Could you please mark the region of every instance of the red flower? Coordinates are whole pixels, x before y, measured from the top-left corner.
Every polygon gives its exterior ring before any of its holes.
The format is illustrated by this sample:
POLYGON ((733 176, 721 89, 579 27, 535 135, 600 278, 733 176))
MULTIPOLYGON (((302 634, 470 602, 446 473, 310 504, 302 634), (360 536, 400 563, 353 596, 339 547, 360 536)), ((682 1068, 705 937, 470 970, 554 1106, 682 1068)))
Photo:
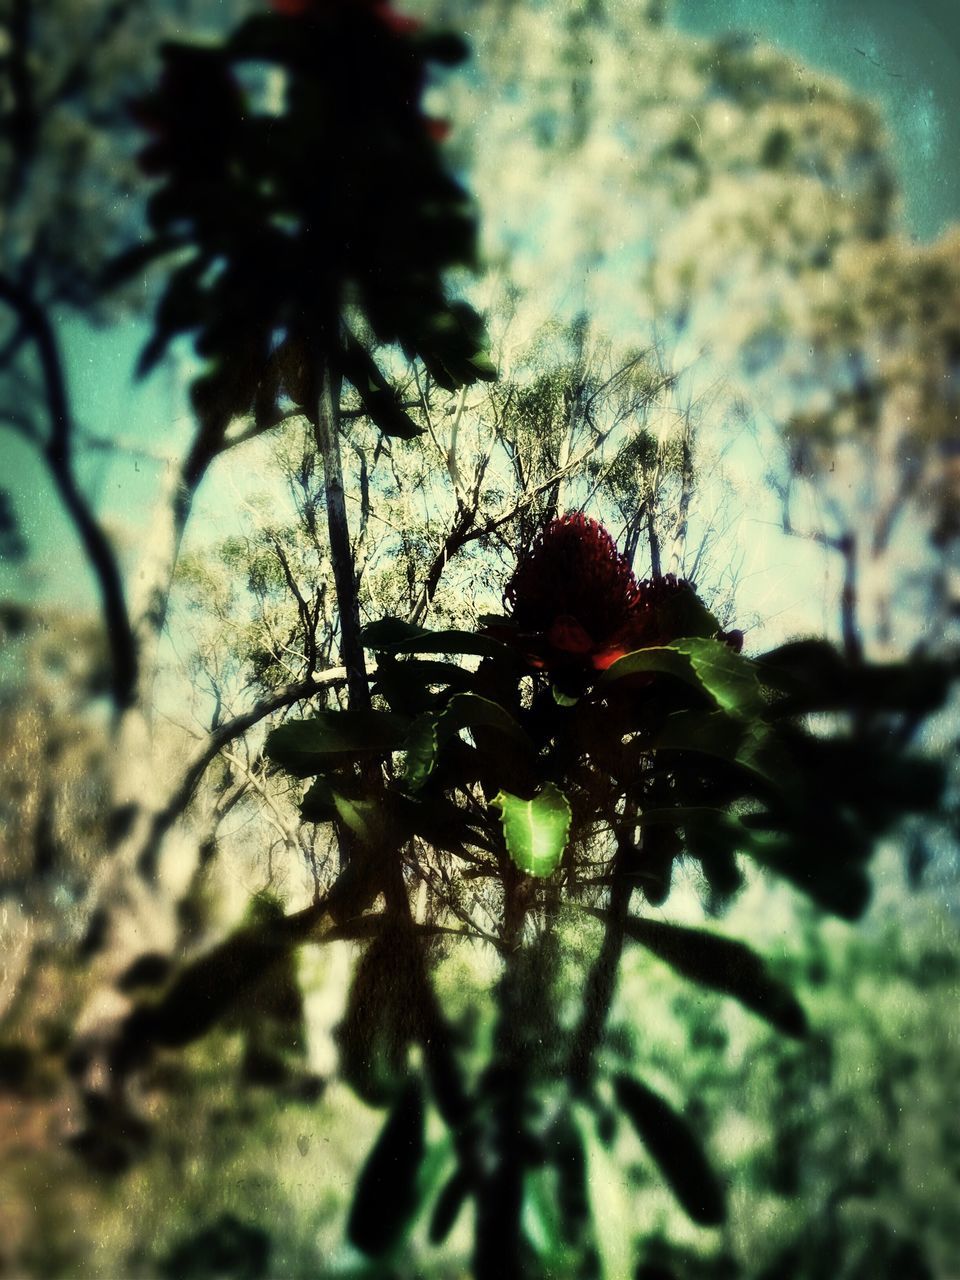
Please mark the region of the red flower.
POLYGON ((597 521, 578 513, 555 519, 542 531, 530 551, 521 558, 503 596, 514 627, 493 629, 497 635, 520 648, 529 664, 537 669, 590 668, 600 672, 628 653, 643 647, 667 644, 683 635, 713 633, 738 650, 743 638, 739 632, 721 633, 688 582, 670 575, 638 583, 625 557, 619 553, 609 533, 597 521))
POLYGON ((628 563, 618 551, 608 532, 597 522, 579 513, 553 520, 539 536, 531 550, 522 557, 504 592, 504 600, 516 629, 514 639, 533 667, 585 666, 601 671, 622 655, 643 643, 643 594, 628 563))
POLYGON ((419 20, 395 12, 387 0, 270 0, 271 6, 279 15, 290 17, 301 17, 312 14, 316 15, 352 8, 366 10, 394 35, 403 36, 414 34, 423 26, 419 20))
POLYGON ((424 126, 426 134, 433 142, 441 143, 448 138, 451 130, 450 122, 444 119, 429 117, 424 117, 424 126))

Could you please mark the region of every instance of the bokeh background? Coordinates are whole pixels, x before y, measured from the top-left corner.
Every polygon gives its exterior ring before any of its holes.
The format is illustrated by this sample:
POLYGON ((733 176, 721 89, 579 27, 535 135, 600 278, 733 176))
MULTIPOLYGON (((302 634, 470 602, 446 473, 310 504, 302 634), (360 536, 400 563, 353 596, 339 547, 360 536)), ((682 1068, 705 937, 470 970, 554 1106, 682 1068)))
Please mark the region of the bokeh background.
MULTIPOLYGON (((410 11, 466 33, 473 57, 429 89, 429 112, 451 123, 445 152, 479 207, 483 268, 456 283, 485 316, 501 381, 462 402, 437 400, 438 433, 456 417, 468 460, 513 421, 512 446, 530 460, 529 486, 569 459, 569 386, 591 386, 605 443, 564 478, 561 503, 599 514, 648 575, 653 555, 688 578, 754 654, 797 635, 824 635, 875 660, 950 653, 960 612, 960 11, 947 1, 586 0, 577 4, 411 1, 410 11)), ((76 1081, 96 1097, 96 1064, 70 1063, 76 1029, 100 997, 89 957, 111 805, 104 635, 93 574, 36 440, 37 369, 17 363, 16 323, 2 315, 0 424, 0 1276, 383 1276, 344 1243, 344 1221, 359 1166, 383 1119, 337 1078, 338 1035, 360 946, 347 940, 301 951, 273 984, 196 1044, 161 1057, 137 1088, 142 1132, 127 1120, 100 1146, 85 1145, 76 1081)), ((691 1226, 636 1143, 590 1173, 608 1275, 736 1280, 950 1280, 960 1274, 960 1187, 956 810, 943 818, 912 822, 876 853, 872 905, 857 924, 835 921, 754 870, 733 903, 715 903, 691 870, 679 872, 668 918, 748 939, 800 993, 814 1034, 789 1044, 731 1002, 690 989, 654 958, 630 953, 615 1006, 612 1049, 683 1103, 731 1189, 731 1220, 722 1230, 691 1226)), ((193 427, 186 388, 198 359, 184 343, 146 380, 133 379, 159 282, 146 271, 104 298, 95 286, 106 260, 141 237, 148 183, 135 164, 142 141, 128 104, 157 78, 162 39, 215 39, 255 3, 55 1, 32 8, 33 71, 45 112, 22 174, 6 87, 0 273, 15 275, 27 265, 59 338, 77 433, 78 484, 116 549, 132 598, 156 551, 155 526, 193 427)), ((219 458, 197 493, 156 646, 149 761, 130 773, 130 792, 167 783, 213 727, 299 676, 305 650, 292 578, 317 605, 312 636, 334 661, 315 455, 295 421, 219 458)), ((251 917, 309 903, 330 849, 323 827, 300 827, 295 790, 260 767, 265 716, 217 758, 174 829, 141 915, 156 927, 141 949, 192 953, 251 917)), ((344 460, 363 537, 365 619, 407 611, 456 507, 426 442, 380 457, 359 416, 344 460), (371 484, 382 523, 362 516, 362 484, 371 484)), ((495 608, 534 507, 449 565, 430 609, 434 624, 469 626, 495 608)), ((460 946, 438 962, 438 993, 466 1039, 490 1039, 492 963, 482 947, 460 946)), ((436 1250, 419 1222, 389 1275, 467 1276, 469 1222, 436 1250)), ((491 462, 482 499, 490 516, 508 510, 522 480, 505 455, 491 462)), ((950 762, 958 733, 955 707, 917 731, 923 748, 950 762)), ((0 7, 0 56, 9 72, 21 0, 0 7)))

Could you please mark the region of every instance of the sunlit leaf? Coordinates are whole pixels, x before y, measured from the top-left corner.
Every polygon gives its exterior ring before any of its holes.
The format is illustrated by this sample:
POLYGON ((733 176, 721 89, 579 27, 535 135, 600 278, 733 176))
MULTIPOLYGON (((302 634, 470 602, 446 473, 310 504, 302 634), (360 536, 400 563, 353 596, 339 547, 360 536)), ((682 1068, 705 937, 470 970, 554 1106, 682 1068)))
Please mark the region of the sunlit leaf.
POLYGON ((523 1182, 522 1226, 526 1241, 536 1254, 540 1266, 547 1275, 555 1273, 565 1263, 569 1264, 569 1253, 564 1236, 564 1222, 542 1169, 535 1168, 526 1171, 523 1182))
POLYGON ((570 805, 563 793, 552 782, 546 784, 538 795, 528 801, 501 790, 491 803, 501 811, 501 820, 507 849, 516 866, 527 874, 542 878, 551 875, 559 863, 565 848, 571 823, 570 805))
POLYGON ((472 693, 464 692, 453 696, 443 711, 434 716, 427 714, 418 718, 411 727, 405 746, 407 760, 404 777, 408 786, 415 789, 423 785, 435 767, 440 750, 444 743, 464 729, 483 728, 493 729, 532 754, 533 748, 527 736, 515 718, 496 702, 472 693))
POLYGON ((708 694, 720 709, 737 716, 756 715, 764 706, 755 665, 724 643, 715 639, 691 637, 677 640, 668 645, 642 649, 626 655, 613 664, 598 680, 597 688, 603 691, 623 678, 642 673, 659 673, 672 675, 708 694))
POLYGON ((352 799, 334 791, 334 802, 338 815, 345 826, 361 839, 370 842, 376 838, 381 825, 382 807, 374 801, 352 799))
POLYGON ((491 359, 485 350, 480 349, 471 356, 467 362, 473 369, 480 380, 496 380, 498 373, 497 365, 491 359))

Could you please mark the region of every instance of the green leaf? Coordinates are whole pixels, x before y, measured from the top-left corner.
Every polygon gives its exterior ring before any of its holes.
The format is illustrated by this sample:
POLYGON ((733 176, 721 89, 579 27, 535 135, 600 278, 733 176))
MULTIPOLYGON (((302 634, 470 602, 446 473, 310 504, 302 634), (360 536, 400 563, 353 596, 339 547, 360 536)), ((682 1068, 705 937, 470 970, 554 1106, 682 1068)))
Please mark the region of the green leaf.
POLYGON ((560 707, 567 708, 577 705, 580 700, 579 696, 565 693, 554 683, 551 687, 551 693, 555 703, 560 707))
POLYGON ((430 1220, 428 1236, 431 1244, 438 1245, 444 1242, 452 1229, 471 1190, 471 1181, 460 1168, 447 1181, 438 1198, 430 1220))
POLYGON ((476 373, 477 377, 482 380, 496 380, 498 373, 497 367, 485 350, 481 349, 469 358, 467 362, 476 373))
POLYGON ((418 1175, 425 1149, 424 1134, 424 1101, 420 1081, 414 1080, 409 1083, 397 1101, 364 1165, 357 1183, 347 1225, 348 1238, 355 1247, 369 1256, 379 1257, 388 1252, 400 1238, 419 1208, 418 1175))
POLYGON ((360 638, 363 646, 369 649, 391 649, 401 642, 430 634, 422 628, 398 618, 388 617, 372 623, 362 629, 360 638))
POLYGON ((463 654, 517 661, 516 653, 511 647, 488 636, 456 629, 434 632, 415 627, 398 619, 385 619, 367 626, 361 633, 361 640, 366 648, 383 650, 398 654, 407 653, 463 654))
POLYGON ((554 1275, 564 1269, 570 1274, 570 1251, 564 1237, 564 1221, 552 1194, 553 1189, 543 1169, 535 1168, 525 1171, 523 1182, 522 1228, 526 1242, 536 1254, 541 1274, 554 1275))
POLYGON ((567 843, 571 820, 571 810, 566 796, 550 781, 533 800, 524 800, 501 789, 491 804, 501 810, 501 820, 507 849, 516 866, 522 871, 533 876, 543 878, 551 875, 559 863, 567 843))
POLYGON ((786 1034, 801 1038, 807 1030, 806 1014, 790 989, 770 975, 762 959, 745 944, 706 931, 649 919, 630 918, 625 925, 626 936, 642 945, 686 978, 734 998, 786 1034))
POLYGON ((348 794, 350 787, 339 786, 328 777, 318 776, 305 795, 300 807, 301 817, 306 821, 319 823, 338 821, 366 843, 371 844, 383 834, 383 802, 364 799, 357 795, 348 794))
POLYGON ((334 802, 340 821, 355 835, 370 844, 377 838, 381 828, 382 807, 374 801, 358 800, 349 798, 334 790, 334 802))
POLYGON ((408 725, 407 719, 389 712, 366 710, 321 712, 309 720, 288 722, 271 731, 267 737, 264 750, 268 758, 295 776, 306 777, 322 772, 339 758, 353 758, 366 755, 380 755, 401 747, 408 725))
POLYGON ((789 788, 794 766, 787 752, 770 727, 760 720, 748 721, 723 712, 705 712, 685 710, 668 715, 653 744, 660 749, 692 751, 714 756, 746 769, 781 789, 789 788))
POLYGON ((412 726, 405 745, 407 756, 405 782, 412 790, 421 787, 434 770, 442 745, 462 730, 482 727, 494 729, 533 754, 532 743, 514 717, 496 702, 468 692, 455 694, 442 712, 435 716, 429 714, 419 717, 412 726))
POLYGON ((405 758, 403 781, 409 789, 416 790, 423 785, 435 767, 439 749, 438 717, 428 712, 417 717, 411 726, 404 744, 405 758))
POLYGON ((672 675, 708 694, 719 708, 737 717, 751 717, 762 711, 764 704, 755 665, 724 643, 714 639, 689 637, 675 641, 668 645, 642 649, 626 655, 613 664, 597 681, 597 689, 604 690, 625 677, 641 673, 660 673, 672 675))
POLYGON ((645 1085, 623 1074, 619 1074, 614 1081, 617 1100, 682 1206, 692 1220, 703 1226, 720 1226, 726 1219, 725 1197, 722 1185, 709 1165, 698 1140, 690 1126, 657 1094, 645 1085))

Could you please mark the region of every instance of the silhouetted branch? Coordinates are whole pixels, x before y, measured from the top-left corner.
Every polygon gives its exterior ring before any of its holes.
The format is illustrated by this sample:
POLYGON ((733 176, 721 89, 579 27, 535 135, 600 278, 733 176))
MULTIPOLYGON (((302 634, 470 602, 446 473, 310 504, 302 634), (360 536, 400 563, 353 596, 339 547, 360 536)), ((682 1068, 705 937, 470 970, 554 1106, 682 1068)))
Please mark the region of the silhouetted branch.
POLYGON ((97 581, 101 596, 111 661, 111 693, 118 711, 127 708, 134 699, 138 673, 137 647, 131 626, 119 566, 113 548, 77 484, 73 472, 72 447, 75 431, 69 405, 62 360, 54 331, 43 308, 8 277, 0 277, 0 297, 16 314, 36 349, 42 371, 50 431, 41 451, 67 513, 76 529, 97 581))
POLYGON ((345 667, 350 706, 354 710, 368 706, 370 698, 363 647, 360 641, 360 620, 356 578, 347 519, 339 439, 339 404, 340 382, 324 359, 318 371, 319 382, 313 424, 317 448, 323 463, 330 553, 337 596, 341 644, 341 657, 345 667))
POLYGON ((154 870, 161 840, 168 830, 187 808, 206 770, 224 747, 275 712, 309 698, 322 689, 347 681, 347 671, 341 666, 321 673, 313 674, 301 681, 284 686, 260 701, 247 711, 224 722, 199 745, 188 762, 179 781, 166 805, 154 817, 149 837, 138 859, 138 868, 148 877, 154 870))

